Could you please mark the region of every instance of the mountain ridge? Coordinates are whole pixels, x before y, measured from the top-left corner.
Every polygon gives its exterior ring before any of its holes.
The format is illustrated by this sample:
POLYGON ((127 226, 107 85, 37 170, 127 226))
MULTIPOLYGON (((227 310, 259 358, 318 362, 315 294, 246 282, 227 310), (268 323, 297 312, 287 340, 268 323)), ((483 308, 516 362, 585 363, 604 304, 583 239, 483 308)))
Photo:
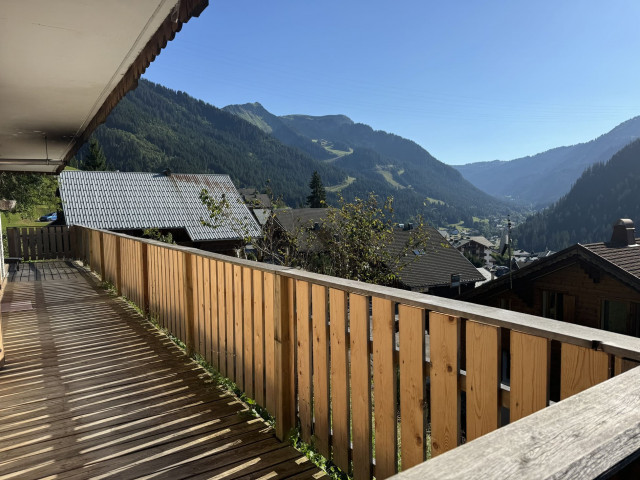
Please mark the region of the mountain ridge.
POLYGON ((556 147, 537 154, 506 161, 496 160, 485 162, 478 162, 453 166, 478 188, 499 198, 510 198, 522 203, 531 205, 536 209, 543 208, 558 200, 562 195, 566 194, 585 169, 591 165, 608 161, 613 155, 627 145, 640 137, 640 115, 618 125, 609 131, 589 141, 573 145, 556 147))

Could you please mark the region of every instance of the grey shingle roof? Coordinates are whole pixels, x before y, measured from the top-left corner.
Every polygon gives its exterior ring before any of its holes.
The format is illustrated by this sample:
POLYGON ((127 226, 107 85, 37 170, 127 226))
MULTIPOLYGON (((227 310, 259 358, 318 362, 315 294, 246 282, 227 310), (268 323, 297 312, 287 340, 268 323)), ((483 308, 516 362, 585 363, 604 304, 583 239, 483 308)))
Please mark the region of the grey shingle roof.
POLYGON ((245 205, 228 175, 200 174, 174 174, 168 175, 153 173, 102 172, 63 171, 59 178, 60 195, 66 223, 110 230, 122 230, 152 228, 167 229, 184 228, 193 241, 223 240, 240 238, 243 234, 240 225, 246 225, 249 236, 257 235, 260 231, 259 226, 245 205), (200 192, 204 188, 219 201, 224 194, 230 205, 231 218, 222 222, 216 229, 201 225, 200 218, 209 219, 209 212, 199 199, 200 192))
MULTIPOLYGON (((419 289, 427 287, 445 286, 451 283, 451 274, 460 274, 461 283, 470 283, 484 280, 483 275, 479 273, 477 269, 433 227, 426 226, 429 236, 427 244, 423 249, 417 249, 418 255, 410 251, 407 256, 408 264, 400 271, 399 276, 402 283, 413 289, 419 289)), ((395 230, 392 251, 401 251, 408 241, 411 230, 405 231, 395 230)))

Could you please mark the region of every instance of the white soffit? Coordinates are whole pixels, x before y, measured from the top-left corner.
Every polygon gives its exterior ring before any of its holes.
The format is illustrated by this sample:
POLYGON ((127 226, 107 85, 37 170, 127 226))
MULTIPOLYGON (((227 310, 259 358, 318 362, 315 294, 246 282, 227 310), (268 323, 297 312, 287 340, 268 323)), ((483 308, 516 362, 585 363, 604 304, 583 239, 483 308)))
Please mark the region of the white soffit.
POLYGON ((53 172, 58 171, 128 90, 133 86, 148 64, 192 15, 198 15, 209 2, 204 0, 1 0, 0 12, 0 170, 53 172))

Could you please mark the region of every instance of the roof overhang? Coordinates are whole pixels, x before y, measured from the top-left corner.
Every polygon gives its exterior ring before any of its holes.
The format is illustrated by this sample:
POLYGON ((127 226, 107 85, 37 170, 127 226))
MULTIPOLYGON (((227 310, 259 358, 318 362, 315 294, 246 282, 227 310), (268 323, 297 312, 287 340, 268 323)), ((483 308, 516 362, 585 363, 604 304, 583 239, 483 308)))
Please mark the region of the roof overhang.
POLYGON ((208 4, 208 0, 146 0, 124 1, 86 0, 3 0, 0 12, 0 109, 0 171, 59 173, 99 124, 103 122, 122 97, 137 85, 137 81, 150 63, 191 17, 199 15, 208 4))

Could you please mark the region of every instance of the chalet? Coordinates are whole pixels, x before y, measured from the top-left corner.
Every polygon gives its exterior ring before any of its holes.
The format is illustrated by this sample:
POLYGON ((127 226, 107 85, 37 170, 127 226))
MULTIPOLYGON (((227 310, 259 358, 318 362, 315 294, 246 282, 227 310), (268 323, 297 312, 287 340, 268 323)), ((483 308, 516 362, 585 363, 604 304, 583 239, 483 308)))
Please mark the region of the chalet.
POLYGON ((507 274, 462 295, 462 299, 476 303, 493 306, 629 335, 640 336, 640 246, 636 238, 633 221, 621 218, 613 227, 611 241, 581 245, 577 244, 552 255, 543 257, 513 272, 510 280, 507 274))
POLYGON ((144 229, 154 228, 166 233, 170 232, 178 244, 223 253, 232 253, 246 235, 251 236, 259 234, 259 225, 244 203, 228 175, 205 174, 201 175, 172 173, 166 170, 163 174, 151 173, 99 172, 63 171, 59 178, 59 187, 65 224, 70 225, 81 225, 139 236, 144 229), (203 188, 220 201, 223 197, 228 201, 230 213, 222 217, 216 228, 203 225, 201 219, 209 220, 209 212, 198 196, 203 188))

